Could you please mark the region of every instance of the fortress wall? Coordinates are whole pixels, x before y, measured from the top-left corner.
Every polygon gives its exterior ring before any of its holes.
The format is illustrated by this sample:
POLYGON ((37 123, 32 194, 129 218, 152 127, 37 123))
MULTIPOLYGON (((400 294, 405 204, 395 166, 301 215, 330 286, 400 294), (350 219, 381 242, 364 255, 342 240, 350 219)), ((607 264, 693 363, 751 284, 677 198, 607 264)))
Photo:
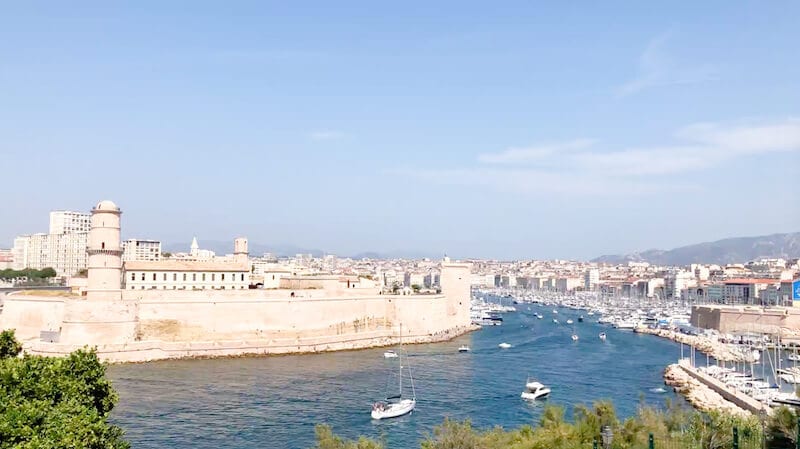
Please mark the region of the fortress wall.
POLYGON ((211 299, 199 298, 192 300, 182 299, 146 300, 140 301, 139 310, 140 340, 163 339, 169 341, 200 339, 204 340, 224 338, 297 338, 340 335, 386 329, 391 325, 393 314, 387 307, 383 295, 370 298, 280 299, 224 298, 211 299))
POLYGON ((691 324, 698 327, 717 330, 723 333, 764 332, 778 332, 780 328, 800 329, 800 311, 796 311, 790 308, 779 308, 763 309, 758 307, 744 306, 695 306, 692 310, 691 324))
POLYGON ((38 339, 42 330, 58 331, 62 324, 64 312, 64 297, 40 297, 12 294, 5 297, 0 315, 0 330, 9 329, 15 329, 15 335, 21 341, 32 339, 38 339))

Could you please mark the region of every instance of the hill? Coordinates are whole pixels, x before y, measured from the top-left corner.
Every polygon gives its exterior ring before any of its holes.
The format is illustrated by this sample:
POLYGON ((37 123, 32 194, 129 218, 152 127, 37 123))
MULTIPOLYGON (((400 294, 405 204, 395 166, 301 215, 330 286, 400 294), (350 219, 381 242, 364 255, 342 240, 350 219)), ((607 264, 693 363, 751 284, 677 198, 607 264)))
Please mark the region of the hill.
POLYGON ((734 263, 741 263, 762 258, 795 258, 800 257, 800 231, 795 233, 775 234, 764 236, 732 238, 680 247, 670 250, 661 250, 655 249, 623 255, 604 255, 592 260, 594 262, 621 264, 631 261, 641 261, 659 265, 687 265, 693 263, 721 264, 734 263))

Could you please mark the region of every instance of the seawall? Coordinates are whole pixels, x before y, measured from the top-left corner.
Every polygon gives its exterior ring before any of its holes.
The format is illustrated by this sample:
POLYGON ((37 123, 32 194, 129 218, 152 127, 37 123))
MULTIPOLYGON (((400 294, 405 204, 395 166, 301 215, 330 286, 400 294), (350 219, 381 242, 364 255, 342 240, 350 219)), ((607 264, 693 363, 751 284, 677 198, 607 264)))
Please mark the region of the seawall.
MULTIPOLYGON (((395 345, 399 343, 401 339, 389 331, 383 330, 331 336, 278 339, 267 339, 200 341, 138 341, 125 344, 109 344, 96 346, 97 353, 102 360, 114 363, 144 362, 168 359, 279 355, 286 354, 300 354, 362 349, 395 345)), ((432 334, 420 335, 404 335, 401 341, 405 344, 418 344, 439 342, 449 340, 479 328, 475 326, 459 326, 432 334)), ((34 355, 59 356, 80 349, 81 345, 74 345, 35 341, 26 343, 25 348, 26 352, 34 355)))

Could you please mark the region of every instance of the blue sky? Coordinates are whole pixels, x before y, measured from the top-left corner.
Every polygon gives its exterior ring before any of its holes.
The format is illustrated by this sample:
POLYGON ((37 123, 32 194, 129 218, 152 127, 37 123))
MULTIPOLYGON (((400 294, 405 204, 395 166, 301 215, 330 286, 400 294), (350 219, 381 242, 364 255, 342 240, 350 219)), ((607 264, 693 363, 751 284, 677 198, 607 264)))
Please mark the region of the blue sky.
POLYGON ((722 238, 800 230, 800 57, 800 3, 794 2, 545 2, 218 2, 29 2, 0 4, 0 163, 7 194, 0 213, 0 244, 9 245, 16 234, 45 231, 50 209, 88 210, 99 199, 112 199, 123 208, 123 236, 177 241, 220 240, 246 234, 255 243, 296 245, 346 255, 364 251, 418 250, 464 257, 529 258, 589 258, 605 253, 670 247, 722 238))

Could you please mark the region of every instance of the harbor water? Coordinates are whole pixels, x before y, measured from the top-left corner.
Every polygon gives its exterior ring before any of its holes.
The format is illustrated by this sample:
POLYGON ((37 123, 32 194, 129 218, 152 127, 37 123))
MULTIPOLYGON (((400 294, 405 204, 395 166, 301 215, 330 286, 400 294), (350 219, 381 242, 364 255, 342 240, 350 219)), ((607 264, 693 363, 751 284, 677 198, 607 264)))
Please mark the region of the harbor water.
POLYGON ((314 425, 328 423, 337 434, 352 438, 362 435, 386 439, 390 448, 413 448, 447 416, 458 419, 469 418, 477 427, 488 428, 497 425, 509 428, 537 422, 544 402, 528 403, 519 398, 529 375, 553 389, 547 402, 565 406, 569 417, 573 405, 601 399, 612 399, 620 416, 632 415, 640 401, 662 406, 666 398, 676 398, 670 389, 663 390, 662 370, 680 356, 680 345, 657 337, 616 330, 598 324, 584 312, 561 308, 556 316, 551 308, 531 304, 520 304, 516 313, 506 313, 503 326, 490 326, 446 343, 405 346, 416 386, 417 408, 411 415, 384 421, 370 420, 371 404, 385 397, 390 374, 396 372, 398 359, 384 359, 382 348, 310 355, 171 361, 110 366, 108 373, 121 398, 113 413, 113 422, 123 427, 134 448, 308 448, 314 444, 314 425), (471 346, 471 353, 458 353, 460 345, 471 346), (607 332, 607 342, 598 339, 599 332, 607 332), (513 345, 508 349, 497 348, 502 341, 513 345), (585 315, 585 322, 578 322, 579 314, 585 315), (571 317, 575 325, 563 324, 571 317), (572 342, 573 331, 580 339, 572 342))

